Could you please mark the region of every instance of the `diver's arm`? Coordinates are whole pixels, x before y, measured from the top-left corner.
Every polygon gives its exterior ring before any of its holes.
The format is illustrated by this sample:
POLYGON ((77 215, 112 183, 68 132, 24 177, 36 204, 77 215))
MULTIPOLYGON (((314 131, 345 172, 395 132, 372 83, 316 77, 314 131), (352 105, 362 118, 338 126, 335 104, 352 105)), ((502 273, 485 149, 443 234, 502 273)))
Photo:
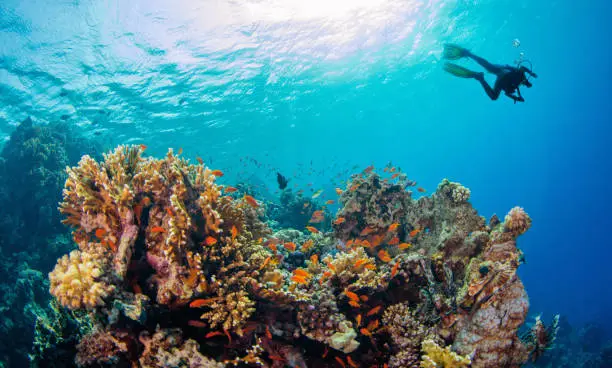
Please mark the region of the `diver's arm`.
POLYGON ((524 100, 521 95, 520 97, 520 93, 519 91, 519 96, 516 96, 512 93, 506 93, 506 97, 507 96, 512 99, 513 99, 515 104, 516 104, 517 100, 519 102, 524 102, 524 100))

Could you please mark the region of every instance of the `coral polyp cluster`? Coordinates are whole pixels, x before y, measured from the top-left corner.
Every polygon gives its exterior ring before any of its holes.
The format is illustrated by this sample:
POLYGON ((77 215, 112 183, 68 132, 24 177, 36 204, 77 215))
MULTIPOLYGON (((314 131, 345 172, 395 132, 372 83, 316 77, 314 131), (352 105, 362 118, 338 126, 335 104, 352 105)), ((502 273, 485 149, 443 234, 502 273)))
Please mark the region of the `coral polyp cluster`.
POLYGON ((89 253, 74 250, 68 255, 63 256, 58 262, 53 271, 49 274, 51 294, 64 306, 74 309, 84 308, 89 310, 105 304, 103 298, 107 298, 114 288, 101 280, 104 275, 104 264, 89 253))
POLYGON ((98 162, 85 155, 77 167, 69 169, 61 210, 79 249, 61 259, 51 275, 51 292, 66 308, 91 310, 92 331, 81 338, 76 361, 80 367, 111 363, 147 367, 395 367, 518 367, 544 345, 518 338, 517 329, 523 324, 528 308, 527 295, 516 273, 521 257, 515 238, 526 230, 524 213, 519 231, 515 212, 503 224, 486 222, 469 204, 470 190, 445 179, 434 194, 414 200, 409 189, 414 183, 401 173, 385 179, 370 169, 353 177, 345 189, 338 188, 340 208, 333 222, 323 210, 314 210, 307 228, 272 230, 266 223, 266 204, 235 188, 216 184, 222 172, 191 163, 170 151, 162 160, 143 156, 143 146, 121 146, 98 162), (333 224, 333 231, 323 232, 323 220, 333 224))

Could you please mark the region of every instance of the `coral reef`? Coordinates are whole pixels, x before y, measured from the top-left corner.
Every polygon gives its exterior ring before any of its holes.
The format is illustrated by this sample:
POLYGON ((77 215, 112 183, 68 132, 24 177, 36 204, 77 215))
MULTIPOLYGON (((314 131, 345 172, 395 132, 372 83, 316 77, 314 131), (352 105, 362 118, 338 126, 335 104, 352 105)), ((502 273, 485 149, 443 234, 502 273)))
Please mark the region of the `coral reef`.
POLYGON ((28 365, 28 358, 35 335, 34 326, 38 316, 51 312, 47 307, 50 297, 45 274, 49 272, 59 256, 73 248, 68 231, 60 222, 61 216, 57 210, 57 204, 61 199, 61 191, 67 176, 64 170, 66 166, 77 163, 81 155, 87 153, 94 155, 98 147, 66 123, 34 123, 28 118, 17 126, 4 146, 0 155, 0 268, 3 277, 0 283, 0 315, 2 336, 0 344, 0 366, 24 367, 28 365))
MULTIPOLYGON (((546 351, 553 340, 541 323, 531 330, 532 339, 519 338, 517 331, 525 320, 529 306, 525 290, 516 273, 522 257, 515 240, 525 229, 525 212, 520 232, 515 218, 501 226, 490 227, 469 204, 469 189, 444 179, 434 194, 414 200, 407 188, 415 184, 400 172, 385 180, 370 169, 352 177, 345 190, 338 188, 340 207, 330 233, 323 226, 280 230, 273 234, 263 221, 269 205, 249 195, 227 195, 226 188, 215 184, 220 171, 189 163, 171 150, 162 160, 143 156, 144 147, 120 146, 99 162, 85 155, 77 166, 69 169, 60 209, 79 249, 60 259, 55 271, 50 274, 52 294, 70 310, 89 310, 97 325, 86 334, 81 334, 76 361, 81 366, 122 363, 145 367, 229 366, 298 367, 374 366, 407 367, 516 367, 546 351)), ((321 209, 311 212, 309 222, 320 224, 322 219, 333 222, 321 209)))

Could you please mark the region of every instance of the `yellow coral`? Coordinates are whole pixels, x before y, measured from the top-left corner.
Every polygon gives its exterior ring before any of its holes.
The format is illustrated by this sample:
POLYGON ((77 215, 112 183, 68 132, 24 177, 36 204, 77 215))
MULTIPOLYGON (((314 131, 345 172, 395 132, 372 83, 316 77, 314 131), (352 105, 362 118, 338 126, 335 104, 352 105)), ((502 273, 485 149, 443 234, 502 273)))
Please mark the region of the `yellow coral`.
POLYGON ((461 356, 450 350, 450 347, 441 348, 437 343, 430 339, 423 341, 421 348, 424 354, 422 357, 421 366, 423 368, 466 368, 471 366, 471 360, 469 356, 461 356))
POLYGON ((50 292, 62 305, 71 309, 77 309, 84 308, 91 309, 105 304, 103 298, 108 296, 113 289, 113 287, 101 281, 100 278, 104 274, 103 265, 100 261, 90 254, 75 250, 59 259, 54 269, 49 275, 51 285, 50 292))

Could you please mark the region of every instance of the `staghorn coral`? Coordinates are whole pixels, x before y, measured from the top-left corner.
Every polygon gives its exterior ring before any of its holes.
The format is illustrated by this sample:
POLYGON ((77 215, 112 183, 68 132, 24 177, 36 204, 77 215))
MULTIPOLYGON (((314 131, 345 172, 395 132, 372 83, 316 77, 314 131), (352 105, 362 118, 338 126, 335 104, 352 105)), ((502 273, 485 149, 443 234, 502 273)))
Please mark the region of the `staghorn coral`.
POLYGON ((471 366, 471 360, 469 356, 461 356, 450 350, 449 347, 442 348, 437 343, 430 339, 423 341, 422 350, 424 354, 422 357, 421 366, 423 368, 438 368, 442 367, 447 368, 466 368, 471 366))
POLYGON ((521 235, 527 231, 531 226, 532 220, 522 207, 517 206, 511 209, 505 217, 504 222, 504 229, 515 237, 521 235))
POLYGON ((50 293, 64 306, 74 309, 84 308, 91 309, 105 304, 103 299, 109 296, 115 288, 102 280, 105 273, 105 265, 102 261, 85 252, 74 250, 68 255, 63 256, 58 262, 53 271, 49 274, 50 284, 50 293))

